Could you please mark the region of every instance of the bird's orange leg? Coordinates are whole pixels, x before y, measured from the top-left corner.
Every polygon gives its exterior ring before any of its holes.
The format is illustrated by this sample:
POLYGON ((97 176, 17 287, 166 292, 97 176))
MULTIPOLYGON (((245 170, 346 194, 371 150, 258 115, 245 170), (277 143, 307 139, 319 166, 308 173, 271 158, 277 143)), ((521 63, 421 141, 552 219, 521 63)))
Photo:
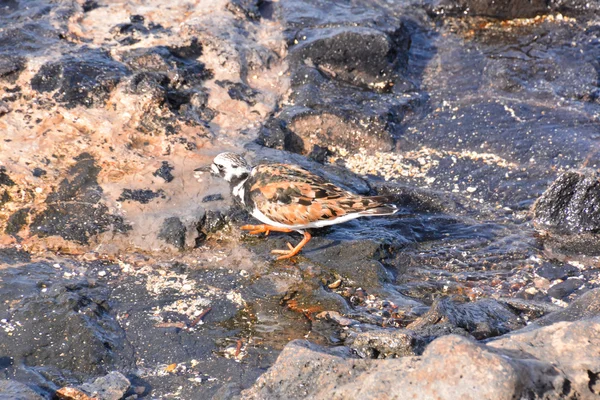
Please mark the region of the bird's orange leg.
POLYGON ((239 229, 251 231, 248 233, 251 234, 256 234, 265 233, 265 237, 269 235, 270 231, 281 232, 287 233, 292 232, 292 230, 287 228, 281 228, 269 225, 266 225, 262 224, 260 225, 244 225, 239 229))
POLYGON ((298 254, 303 247, 311 240, 311 235, 305 231, 303 240, 294 248, 290 243, 287 243, 289 250, 272 250, 271 253, 276 254, 282 254, 282 256, 278 257, 277 260, 287 259, 292 257, 298 254))

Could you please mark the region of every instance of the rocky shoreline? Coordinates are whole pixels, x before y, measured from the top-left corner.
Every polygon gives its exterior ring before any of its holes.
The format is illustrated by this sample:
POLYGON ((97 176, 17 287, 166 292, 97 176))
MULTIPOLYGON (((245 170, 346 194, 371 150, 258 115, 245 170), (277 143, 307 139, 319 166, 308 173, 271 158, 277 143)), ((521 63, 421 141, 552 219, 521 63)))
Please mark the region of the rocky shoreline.
POLYGON ((466 398, 591 399, 600 396, 600 246, 599 115, 600 2, 577 1, 437 1, 279 1, 223 0, 190 2, 26 1, 0 1, 0 399, 137 399, 466 398), (237 151, 253 162, 280 161, 298 164, 356 193, 393 195, 402 211, 388 218, 361 219, 319 230, 300 256, 285 263, 274 261, 269 251, 283 247, 291 234, 254 237, 238 229, 252 218, 231 201, 227 184, 193 170, 208 163, 221 151, 237 151))

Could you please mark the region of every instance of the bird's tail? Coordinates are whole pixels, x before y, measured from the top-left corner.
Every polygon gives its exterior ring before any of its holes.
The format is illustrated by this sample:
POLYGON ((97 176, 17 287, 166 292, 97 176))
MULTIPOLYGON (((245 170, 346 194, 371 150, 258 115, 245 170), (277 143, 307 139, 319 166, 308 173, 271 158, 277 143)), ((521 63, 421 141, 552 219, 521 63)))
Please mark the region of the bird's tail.
POLYGON ((394 214, 399 211, 398 207, 394 204, 392 204, 394 197, 392 196, 374 196, 363 198, 369 201, 369 203, 364 211, 360 212, 361 215, 370 216, 379 216, 390 215, 394 214))

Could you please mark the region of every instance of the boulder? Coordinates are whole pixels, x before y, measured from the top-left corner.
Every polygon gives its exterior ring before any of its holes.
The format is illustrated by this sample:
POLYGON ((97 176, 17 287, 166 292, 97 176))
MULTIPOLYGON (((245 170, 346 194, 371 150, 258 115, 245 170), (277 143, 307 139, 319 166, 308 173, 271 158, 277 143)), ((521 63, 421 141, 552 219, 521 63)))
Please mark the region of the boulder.
POLYGON ((354 358, 343 348, 328 350, 305 341, 293 341, 286 346, 273 366, 249 389, 241 393, 243 398, 251 399, 272 398, 303 399, 395 399, 418 398, 453 399, 513 399, 518 398, 571 399, 594 399, 599 392, 597 382, 600 365, 600 319, 568 323, 560 323, 528 332, 517 332, 482 345, 467 338, 453 335, 441 337, 431 343, 420 357, 406 357, 388 360, 362 360, 354 358))
POLYGON ((548 229, 562 233, 595 233, 600 232, 600 183, 598 173, 590 169, 575 171, 568 171, 559 176, 536 202, 533 207, 534 221, 537 227, 548 229))

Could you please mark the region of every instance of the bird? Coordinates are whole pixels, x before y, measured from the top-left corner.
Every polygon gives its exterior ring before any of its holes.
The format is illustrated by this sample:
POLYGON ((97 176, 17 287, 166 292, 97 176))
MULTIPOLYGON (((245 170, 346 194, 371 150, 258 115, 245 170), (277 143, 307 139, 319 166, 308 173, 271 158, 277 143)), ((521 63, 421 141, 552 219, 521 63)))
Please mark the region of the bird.
MULTIPOLYGON (((265 163, 251 167, 241 155, 229 151, 216 155, 210 167, 211 175, 219 176, 229 183, 233 197, 247 209, 251 215, 262 223, 257 225, 245 225, 240 228, 252 234, 279 232, 289 233, 294 231, 303 235, 303 239, 295 247, 288 242, 286 250, 272 250, 272 254, 279 254, 278 260, 288 259, 298 254, 311 239, 311 235, 306 229, 323 227, 341 223, 364 216, 385 216, 395 214, 398 210, 397 206, 391 203, 391 196, 362 196, 340 188, 322 177, 296 165, 281 163, 265 163)), ((206 166, 195 170, 206 170, 206 166)))

